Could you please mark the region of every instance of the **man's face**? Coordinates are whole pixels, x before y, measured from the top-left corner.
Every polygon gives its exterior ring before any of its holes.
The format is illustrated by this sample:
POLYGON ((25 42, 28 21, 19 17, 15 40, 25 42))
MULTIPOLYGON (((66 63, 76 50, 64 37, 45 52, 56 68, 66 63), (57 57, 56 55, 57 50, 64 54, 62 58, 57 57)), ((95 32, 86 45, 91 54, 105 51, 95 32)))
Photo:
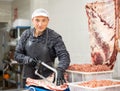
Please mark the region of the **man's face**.
POLYGON ((49 20, 48 17, 41 16, 37 16, 33 18, 32 21, 34 26, 36 30, 36 31, 41 32, 43 32, 46 28, 48 24, 49 20))

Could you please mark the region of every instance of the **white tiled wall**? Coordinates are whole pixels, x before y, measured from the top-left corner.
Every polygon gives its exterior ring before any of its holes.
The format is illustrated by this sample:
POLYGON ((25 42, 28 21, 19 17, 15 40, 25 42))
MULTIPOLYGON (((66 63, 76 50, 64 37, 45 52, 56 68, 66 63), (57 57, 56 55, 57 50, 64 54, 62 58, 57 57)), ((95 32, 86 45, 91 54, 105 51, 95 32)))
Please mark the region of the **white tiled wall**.
POLYGON ((11 20, 11 3, 7 2, 0 2, 0 22, 9 22, 10 24, 11 20))
POLYGON ((19 9, 18 10, 18 18, 26 19, 30 19, 30 9, 31 11, 30 5, 31 1, 30 3, 31 0, 14 0, 14 2, 12 4, 12 21, 13 19, 13 13, 15 8, 19 9))

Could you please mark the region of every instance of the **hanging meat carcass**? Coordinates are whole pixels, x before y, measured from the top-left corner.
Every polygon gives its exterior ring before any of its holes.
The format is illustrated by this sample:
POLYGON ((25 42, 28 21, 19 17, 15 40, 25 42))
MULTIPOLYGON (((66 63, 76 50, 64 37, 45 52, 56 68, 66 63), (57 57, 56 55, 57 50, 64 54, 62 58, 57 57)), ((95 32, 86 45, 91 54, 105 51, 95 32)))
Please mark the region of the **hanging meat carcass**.
POLYGON ((108 65, 111 69, 113 69, 116 59, 116 57, 118 52, 115 46, 116 38, 116 5, 115 0, 100 0, 102 1, 98 1, 91 3, 86 4, 86 13, 88 18, 88 22, 90 38, 91 57, 92 63, 96 65, 99 64, 104 64, 108 65))

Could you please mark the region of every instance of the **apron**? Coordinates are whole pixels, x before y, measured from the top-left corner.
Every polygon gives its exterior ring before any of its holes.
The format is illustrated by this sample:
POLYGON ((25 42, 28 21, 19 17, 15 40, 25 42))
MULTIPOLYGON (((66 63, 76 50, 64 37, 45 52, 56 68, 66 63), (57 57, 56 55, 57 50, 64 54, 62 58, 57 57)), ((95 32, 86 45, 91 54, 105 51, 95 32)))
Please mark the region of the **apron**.
MULTIPOLYGON (((30 39, 29 37, 28 39, 25 46, 26 54, 26 55, 31 57, 32 58, 36 58, 40 60, 45 62, 47 64, 53 67, 53 62, 55 61, 51 60, 49 52, 47 45, 48 33, 47 29, 45 33, 46 36, 45 43, 44 43, 37 41, 36 42, 37 38, 33 39, 35 38, 30 39)), ((41 78, 36 75, 35 74, 35 67, 29 64, 26 65, 24 65, 24 72, 23 75, 24 73, 23 77, 25 77, 23 78, 30 77, 34 79, 39 79, 41 78)), ((52 71, 45 67, 41 65, 40 64, 38 72, 45 77, 48 77, 51 73, 52 75, 52 71)))

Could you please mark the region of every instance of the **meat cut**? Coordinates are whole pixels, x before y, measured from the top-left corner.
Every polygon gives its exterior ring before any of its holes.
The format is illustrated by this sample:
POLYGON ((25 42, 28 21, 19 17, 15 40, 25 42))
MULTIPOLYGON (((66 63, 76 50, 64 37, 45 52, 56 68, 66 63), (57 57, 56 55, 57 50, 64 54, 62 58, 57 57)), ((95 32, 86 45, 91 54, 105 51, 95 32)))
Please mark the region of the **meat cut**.
POLYGON ((97 64, 99 65, 86 64, 73 64, 69 66, 68 69, 68 70, 82 72, 97 72, 106 71, 110 71, 111 69, 106 65, 101 65, 97 64))
POLYGON ((77 85, 82 86, 94 88, 99 87, 107 86, 120 85, 120 81, 106 80, 92 80, 84 82, 83 82, 77 85))
MULTIPOLYGON (((54 84, 50 84, 52 83, 54 78, 54 74, 52 74, 45 79, 49 80, 47 81, 43 79, 37 79, 27 78, 26 81, 26 86, 33 87, 35 88, 34 89, 36 88, 35 87, 42 87, 49 90, 50 91, 63 91, 68 88, 68 84, 66 83, 62 84, 64 85, 57 86, 54 84), (49 81, 49 82, 48 83, 48 81, 49 81)), ((66 77, 64 74, 65 78, 66 80, 66 77)), ((36 91, 38 91, 38 90, 33 90, 36 91)), ((30 90, 30 91, 34 91, 32 90, 30 90)), ((39 91, 42 91, 40 89, 39 91)))
POLYGON ((88 23, 90 39, 91 56, 91 57, 92 64, 96 64, 94 65, 100 64, 104 64, 108 65, 111 69, 113 69, 116 59, 118 51, 117 51, 115 43, 116 41, 116 5, 115 0, 100 0, 102 1, 98 1, 91 3, 87 3, 85 9, 86 7, 86 12, 88 19, 88 23))

